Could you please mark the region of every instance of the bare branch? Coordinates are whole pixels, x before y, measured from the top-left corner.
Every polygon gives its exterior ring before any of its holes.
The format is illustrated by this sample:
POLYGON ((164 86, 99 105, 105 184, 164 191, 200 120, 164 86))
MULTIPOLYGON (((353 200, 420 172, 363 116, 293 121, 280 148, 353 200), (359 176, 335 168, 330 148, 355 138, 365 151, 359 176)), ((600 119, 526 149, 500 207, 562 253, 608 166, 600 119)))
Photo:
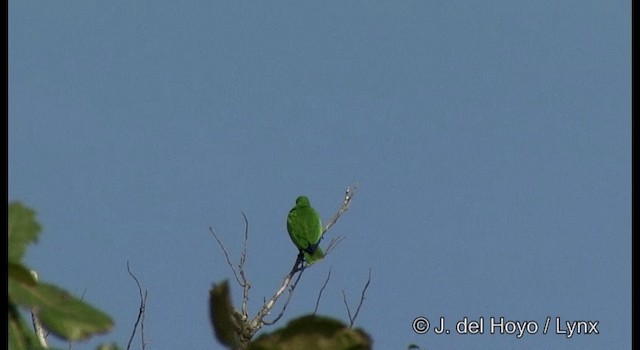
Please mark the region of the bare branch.
POLYGON ((232 270, 238 284, 242 286, 242 283, 239 276, 230 260, 228 253, 224 245, 221 240, 218 236, 213 230, 212 227, 209 227, 209 230, 212 234, 222 249, 226 259, 227 263, 232 270))
MULTIPOLYGON (((43 326, 39 316, 39 311, 37 307, 34 307, 31 311, 32 320, 32 324, 38 340, 42 348, 48 348, 47 339, 48 333, 43 326)), ((38 273, 34 270, 30 270, 31 275, 32 275, 37 283, 38 280, 38 273)))
POLYGON ((275 319, 271 321, 267 321, 263 319, 263 324, 268 325, 272 325, 276 323, 283 315, 289 303, 293 293, 299 281, 300 280, 305 268, 302 268, 299 272, 298 276, 295 281, 296 282, 293 282, 289 288, 289 291, 286 299, 281 310, 281 311, 275 319))
MULTIPOLYGON (((142 348, 143 350, 145 349, 148 342, 145 339, 145 320, 146 312, 143 312, 142 315, 140 324, 141 336, 141 340, 142 348)), ((141 307, 142 309, 146 309, 146 304, 148 293, 149 292, 145 289, 143 298, 141 301, 141 307)))
POLYGON ((285 277, 279 289, 277 290, 269 301, 265 301, 262 308, 249 324, 250 328, 256 331, 260 329, 265 323, 263 319, 270 311, 273 307, 278 298, 282 295, 290 283, 293 276, 289 272, 285 277))
POLYGON ((351 313, 347 300, 346 294, 343 288, 342 292, 343 296, 343 301, 347 310, 350 321, 351 323, 352 318, 351 313))
MULTIPOLYGON (((345 213, 349 208, 354 195, 358 185, 354 185, 347 188, 341 206, 335 214, 331 218, 323 228, 323 232, 321 238, 322 239, 327 231, 337 222, 341 215, 345 213)), ((325 257, 333 251, 337 246, 345 237, 340 236, 331 239, 328 246, 325 250, 325 257)))
POLYGON ((324 283, 319 292, 315 307, 313 313, 314 316, 317 312, 321 298, 322 294, 324 290, 327 285, 331 275, 331 268, 330 268, 326 279, 324 283))
POLYGON ((46 340, 48 333, 44 328, 39 317, 38 307, 31 309, 32 324, 40 346, 44 348, 49 348, 46 340))
POLYGON ((346 238, 342 236, 339 236, 332 238, 327 247, 325 250, 324 256, 326 257, 329 254, 337 247, 337 245, 345 239, 346 238))
MULTIPOLYGON (((271 310, 279 298, 284 292, 291 283, 292 279, 298 272, 302 273, 302 271, 306 268, 303 264, 303 255, 299 254, 290 272, 286 275, 281 285, 271 298, 270 297, 269 301, 264 302, 263 306, 256 316, 253 319, 250 323, 250 328, 256 332, 265 324, 263 318, 268 315, 271 310)), ((273 321, 269 324, 272 324, 276 321, 273 321)), ((299 276, 296 283, 300 278, 299 276)))
POLYGON ((354 326, 353 325, 358 315, 364 300, 366 291, 367 290, 371 280, 371 268, 369 271, 368 279, 361 293, 361 297, 358 305, 354 315, 353 316, 352 318, 351 313, 351 312, 347 302, 346 294, 344 290, 342 290, 344 303, 347 309, 348 315, 350 322, 350 328, 354 326))
POLYGON ((209 229, 224 252, 227 263, 231 268, 238 283, 243 289, 243 299, 241 309, 242 314, 241 317, 242 324, 239 328, 243 338, 249 339, 264 325, 263 318, 270 312, 278 298, 281 296, 290 284, 295 273, 300 272, 304 267, 300 268, 302 265, 302 257, 300 256, 296 261, 290 272, 286 275, 280 287, 275 293, 269 301, 265 301, 263 307, 251 321, 247 322, 248 316, 247 305, 249 298, 250 284, 247 280, 244 267, 246 262, 248 243, 248 234, 249 226, 247 218, 243 211, 243 216, 245 223, 244 242, 243 251, 240 258, 239 269, 239 274, 235 269, 221 240, 211 227, 209 229))
POLYGON ((139 291, 140 301, 139 313, 135 322, 133 331, 128 342, 127 349, 130 349, 132 341, 134 337, 139 324, 140 324, 141 334, 142 349, 144 350, 146 347, 146 343, 144 335, 144 323, 145 311, 147 296, 147 290, 144 291, 144 295, 138 279, 130 270, 129 261, 127 261, 127 270, 130 276, 133 278, 137 285, 139 291))
POLYGON ((248 311, 247 306, 249 298, 249 291, 251 286, 246 277, 245 270, 244 266, 245 266, 247 254, 248 240, 249 223, 247 218, 244 212, 242 212, 243 218, 245 223, 244 240, 243 250, 240 259, 239 267, 240 275, 242 281, 241 285, 243 288, 242 315, 244 321, 248 318, 248 311))
POLYGON ((324 227, 323 231, 323 235, 327 231, 335 224, 342 214, 348 210, 352 200, 357 188, 357 185, 353 185, 346 189, 342 204, 338 211, 327 223, 324 227))
POLYGON ((248 239, 249 223, 246 215, 243 210, 243 212, 242 213, 245 225, 244 238, 243 250, 241 255, 239 267, 243 268, 246 261, 248 243, 248 239))
POLYGON ((350 323, 350 327, 352 327, 358 315, 364 300, 366 291, 367 290, 371 280, 371 269, 369 269, 369 272, 367 281, 362 291, 360 301, 357 308, 353 318, 350 323))

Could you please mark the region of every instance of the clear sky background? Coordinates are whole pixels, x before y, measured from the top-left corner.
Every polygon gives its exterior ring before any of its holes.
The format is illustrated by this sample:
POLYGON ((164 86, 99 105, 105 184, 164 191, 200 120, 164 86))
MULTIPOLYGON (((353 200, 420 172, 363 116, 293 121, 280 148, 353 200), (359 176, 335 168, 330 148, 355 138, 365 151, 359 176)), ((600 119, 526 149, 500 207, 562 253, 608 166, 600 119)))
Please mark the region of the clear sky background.
MULTIPOLYGON (((91 350, 97 343, 115 341, 125 348, 138 312, 138 289, 126 270, 127 260, 148 294, 145 330, 150 349, 221 349, 212 335, 207 309, 208 288, 233 276, 208 228, 218 231, 236 262, 242 249, 243 211, 250 220, 248 274, 251 284, 250 314, 255 315, 264 298, 272 295, 298 253, 286 233, 285 218, 297 195, 307 194, 325 221, 338 209, 347 185, 360 184, 351 208, 328 234, 322 245, 338 235, 346 238, 328 258, 306 271, 281 322, 262 330, 273 331, 291 319, 313 311, 318 292, 330 268, 332 273, 318 312, 348 321, 342 290, 354 309, 371 268, 371 284, 356 324, 373 336, 375 349, 405 349, 411 342, 428 349, 630 349, 631 263, 631 97, 630 1, 387 1, 351 2, 117 1, 9 1, 9 200, 20 200, 37 211, 43 230, 40 242, 28 251, 27 262, 43 279, 62 286, 109 313, 117 324, 112 332, 72 347, 91 350), (539 323, 538 335, 489 335, 489 316, 539 323), (554 335, 556 316, 565 321, 598 321, 599 335, 554 335), (450 335, 415 334, 411 322, 417 317, 445 318, 450 335), (464 317, 486 319, 484 335, 457 335, 453 324, 464 317), (546 316, 553 317, 548 335, 541 335, 546 316)), ((231 279, 235 303, 239 303, 242 289, 231 279)))

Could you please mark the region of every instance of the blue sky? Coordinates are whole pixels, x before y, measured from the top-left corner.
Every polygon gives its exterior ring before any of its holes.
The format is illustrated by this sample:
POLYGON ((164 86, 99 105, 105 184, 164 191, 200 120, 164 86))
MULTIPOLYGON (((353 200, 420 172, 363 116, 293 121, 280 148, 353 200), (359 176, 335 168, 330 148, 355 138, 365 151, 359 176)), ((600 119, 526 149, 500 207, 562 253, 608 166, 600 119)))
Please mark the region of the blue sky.
MULTIPOLYGON (((318 292, 330 268, 332 273, 318 312, 348 321, 341 291, 345 290, 353 309, 371 268, 372 280, 356 324, 373 336, 375 349, 402 349, 413 343, 429 349, 571 349, 630 348, 631 263, 631 98, 630 1, 281 2, 176 1, 9 2, 9 200, 19 200, 36 209, 44 229, 40 242, 28 252, 27 262, 45 280, 59 284, 109 313, 117 324, 112 332, 72 347, 91 350, 97 343, 115 341, 125 347, 137 314, 138 290, 126 270, 127 260, 149 294, 145 327, 148 349, 218 348, 207 319, 207 294, 212 283, 233 277, 208 227, 215 228, 236 260, 242 247, 243 211, 250 221, 248 274, 251 284, 250 314, 276 289, 297 254, 286 233, 285 217, 298 195, 306 194, 326 221, 336 211, 348 184, 360 184, 351 208, 326 236, 346 238, 328 258, 306 271, 282 320, 267 332, 313 310, 318 292), (454 323, 464 317, 538 322, 539 332, 521 337, 492 334, 459 335, 454 323), (579 335, 541 334, 547 316, 554 321, 597 321, 599 334, 579 335), (418 316, 446 320, 450 335, 416 334, 410 325, 418 316)), ((235 303, 240 301, 241 289, 232 282, 235 303)))

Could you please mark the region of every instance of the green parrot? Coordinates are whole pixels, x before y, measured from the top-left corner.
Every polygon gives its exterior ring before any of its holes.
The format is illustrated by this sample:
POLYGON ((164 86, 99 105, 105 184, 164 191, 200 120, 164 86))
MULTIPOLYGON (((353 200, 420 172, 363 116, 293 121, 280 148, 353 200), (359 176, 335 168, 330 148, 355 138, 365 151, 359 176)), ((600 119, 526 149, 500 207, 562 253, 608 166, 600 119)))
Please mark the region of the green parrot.
POLYGON ((323 229, 320 217, 314 208, 310 204, 309 199, 305 196, 299 196, 296 200, 296 204, 290 211, 287 218, 287 230, 292 241, 304 256, 305 261, 310 264, 322 259, 325 255, 319 246, 319 242, 322 237, 323 229))

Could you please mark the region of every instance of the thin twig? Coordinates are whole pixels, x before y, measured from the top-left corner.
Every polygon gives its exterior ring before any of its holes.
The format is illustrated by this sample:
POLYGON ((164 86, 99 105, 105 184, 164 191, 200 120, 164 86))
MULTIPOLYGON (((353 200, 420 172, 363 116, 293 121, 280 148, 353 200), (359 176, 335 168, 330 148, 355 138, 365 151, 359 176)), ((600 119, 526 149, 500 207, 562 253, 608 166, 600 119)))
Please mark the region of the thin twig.
POLYGON ((247 279, 244 266, 245 266, 247 254, 248 240, 249 223, 247 218, 244 212, 242 212, 243 218, 245 223, 244 240, 244 244, 242 253, 240 258, 239 269, 240 273, 240 277, 242 281, 241 285, 243 288, 242 315, 244 321, 248 318, 248 311, 247 306, 249 298, 249 291, 251 287, 247 279))
POLYGON ((224 245, 221 240, 218 236, 214 231, 212 227, 210 225, 209 230, 212 234, 222 249, 226 259, 227 263, 232 270, 238 284, 242 286, 242 283, 239 276, 230 260, 228 253, 224 245))
POLYGON ((362 305, 365 298, 365 293, 370 283, 371 279, 371 270, 370 268, 368 279, 361 293, 361 297, 358 305, 354 315, 352 317, 350 309, 348 305, 346 294, 344 290, 342 290, 344 304, 345 304, 350 322, 350 329, 353 325, 358 315, 362 305))
POLYGON ((347 300, 346 294, 344 288, 342 291, 343 297, 343 301, 347 310, 349 319, 351 321, 352 319, 350 309, 347 300))
MULTIPOLYGON (((85 287, 80 297, 81 302, 83 299, 84 301, 84 297, 87 291, 87 287, 86 289, 85 287)), ((67 350, 71 350, 72 349, 73 341, 69 340, 67 350)))
POLYGON ((131 344, 134 337, 139 324, 140 324, 141 328, 141 338, 142 346, 143 350, 145 349, 146 344, 144 336, 144 317, 146 304, 147 294, 147 290, 144 291, 144 295, 139 281, 135 275, 131 272, 130 268, 129 261, 127 261, 127 270, 130 276, 133 278, 137 285, 139 291, 140 301, 139 313, 135 322, 133 330, 127 346, 127 350, 130 349, 131 344))
POLYGON ((357 308, 353 318, 350 322, 350 327, 352 327, 358 315, 362 305, 365 298, 365 293, 370 283, 371 279, 371 269, 369 269, 368 279, 362 291, 360 301, 357 308))
POLYGON ((324 256, 326 257, 328 255, 337 247, 337 245, 345 239, 346 238, 342 236, 339 236, 332 238, 327 247, 325 250, 324 256))
POLYGON ((327 285, 331 275, 331 271, 332 269, 330 268, 326 279, 324 283, 319 292, 315 307, 313 313, 314 316, 317 312, 321 298, 322 294, 324 290, 327 285))
MULTIPOLYGON (((144 350, 146 348, 147 342, 145 339, 145 320, 146 312, 143 312, 142 315, 140 324, 141 338, 142 349, 144 350)), ((146 308, 146 304, 148 293, 147 289, 144 292, 144 297, 141 301, 141 306, 144 310, 146 308)))

